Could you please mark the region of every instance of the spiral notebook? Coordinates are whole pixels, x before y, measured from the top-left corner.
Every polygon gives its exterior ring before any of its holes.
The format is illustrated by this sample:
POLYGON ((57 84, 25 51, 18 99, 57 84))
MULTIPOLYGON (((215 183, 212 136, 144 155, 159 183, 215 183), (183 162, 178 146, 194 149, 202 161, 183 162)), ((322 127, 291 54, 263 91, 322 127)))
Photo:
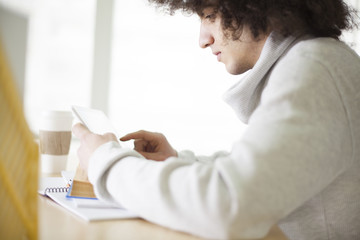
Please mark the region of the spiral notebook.
POLYGON ((60 177, 44 177, 40 179, 39 184, 38 193, 42 194, 43 195, 47 195, 48 193, 61 192, 65 193, 68 192, 69 188, 69 186, 66 182, 64 178, 60 177))
POLYGON ((118 205, 109 204, 97 199, 83 199, 67 198, 66 196, 69 189, 65 180, 61 177, 45 177, 40 179, 39 188, 38 192, 43 195, 47 196, 53 200, 61 206, 68 210, 74 214, 87 221, 109 220, 113 219, 136 218, 139 216, 133 213, 132 213, 118 205))

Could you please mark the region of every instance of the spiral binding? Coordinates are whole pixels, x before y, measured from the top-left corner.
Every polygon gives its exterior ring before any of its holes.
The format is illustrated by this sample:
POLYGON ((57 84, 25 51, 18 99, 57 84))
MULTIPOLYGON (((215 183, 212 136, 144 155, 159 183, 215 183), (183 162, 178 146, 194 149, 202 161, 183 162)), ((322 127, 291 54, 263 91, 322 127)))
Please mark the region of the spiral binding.
POLYGON ((44 192, 45 192, 45 195, 47 192, 52 193, 67 192, 69 191, 69 187, 50 187, 46 188, 44 192))

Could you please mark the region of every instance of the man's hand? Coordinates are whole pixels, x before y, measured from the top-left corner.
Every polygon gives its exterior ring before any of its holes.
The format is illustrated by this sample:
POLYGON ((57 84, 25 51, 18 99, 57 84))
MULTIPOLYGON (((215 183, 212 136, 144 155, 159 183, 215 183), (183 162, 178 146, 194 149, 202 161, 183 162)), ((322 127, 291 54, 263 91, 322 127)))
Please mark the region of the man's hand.
POLYGON ((80 167, 87 172, 89 159, 93 152, 100 146, 105 143, 112 141, 117 141, 116 137, 115 135, 111 133, 107 133, 103 135, 101 135, 95 134, 91 132, 83 125, 79 123, 75 125, 74 125, 72 129, 73 134, 78 138, 80 139, 81 144, 78 150, 78 155, 80 162, 80 167))
POLYGON ((177 152, 173 149, 163 134, 159 133, 150 132, 143 130, 128 134, 119 139, 122 141, 134 140, 134 149, 146 158, 151 160, 162 161, 167 159, 168 157, 177 156, 177 152))

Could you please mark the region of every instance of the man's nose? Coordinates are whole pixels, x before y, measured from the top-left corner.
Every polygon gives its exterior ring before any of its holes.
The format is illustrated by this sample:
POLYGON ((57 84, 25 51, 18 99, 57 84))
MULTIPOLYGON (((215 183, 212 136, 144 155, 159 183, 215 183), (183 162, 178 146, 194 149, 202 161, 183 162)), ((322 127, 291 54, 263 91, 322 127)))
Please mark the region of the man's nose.
POLYGON ((202 48, 206 48, 213 44, 215 40, 214 39, 211 33, 207 27, 202 23, 200 26, 199 44, 200 47, 202 48))

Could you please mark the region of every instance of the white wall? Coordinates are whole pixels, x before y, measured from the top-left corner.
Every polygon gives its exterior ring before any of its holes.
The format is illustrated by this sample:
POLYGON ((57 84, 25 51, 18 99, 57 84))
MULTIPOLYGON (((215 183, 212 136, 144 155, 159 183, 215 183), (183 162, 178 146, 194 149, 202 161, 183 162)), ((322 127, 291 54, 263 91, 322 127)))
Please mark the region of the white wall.
POLYGON ((20 97, 22 98, 24 94, 25 83, 26 65, 27 56, 28 32, 28 24, 29 18, 28 14, 18 9, 4 6, 0 4, 0 41, 2 41, 11 68, 16 81, 20 97))
MULTIPOLYGON (((359 54, 360 54, 360 30, 358 29, 356 29, 349 32, 345 32, 343 35, 342 40, 344 41, 350 46, 359 54)), ((346 0, 347 3, 356 9, 360 12, 360 0, 346 0)), ((360 25, 359 26, 360 28, 360 25)))

